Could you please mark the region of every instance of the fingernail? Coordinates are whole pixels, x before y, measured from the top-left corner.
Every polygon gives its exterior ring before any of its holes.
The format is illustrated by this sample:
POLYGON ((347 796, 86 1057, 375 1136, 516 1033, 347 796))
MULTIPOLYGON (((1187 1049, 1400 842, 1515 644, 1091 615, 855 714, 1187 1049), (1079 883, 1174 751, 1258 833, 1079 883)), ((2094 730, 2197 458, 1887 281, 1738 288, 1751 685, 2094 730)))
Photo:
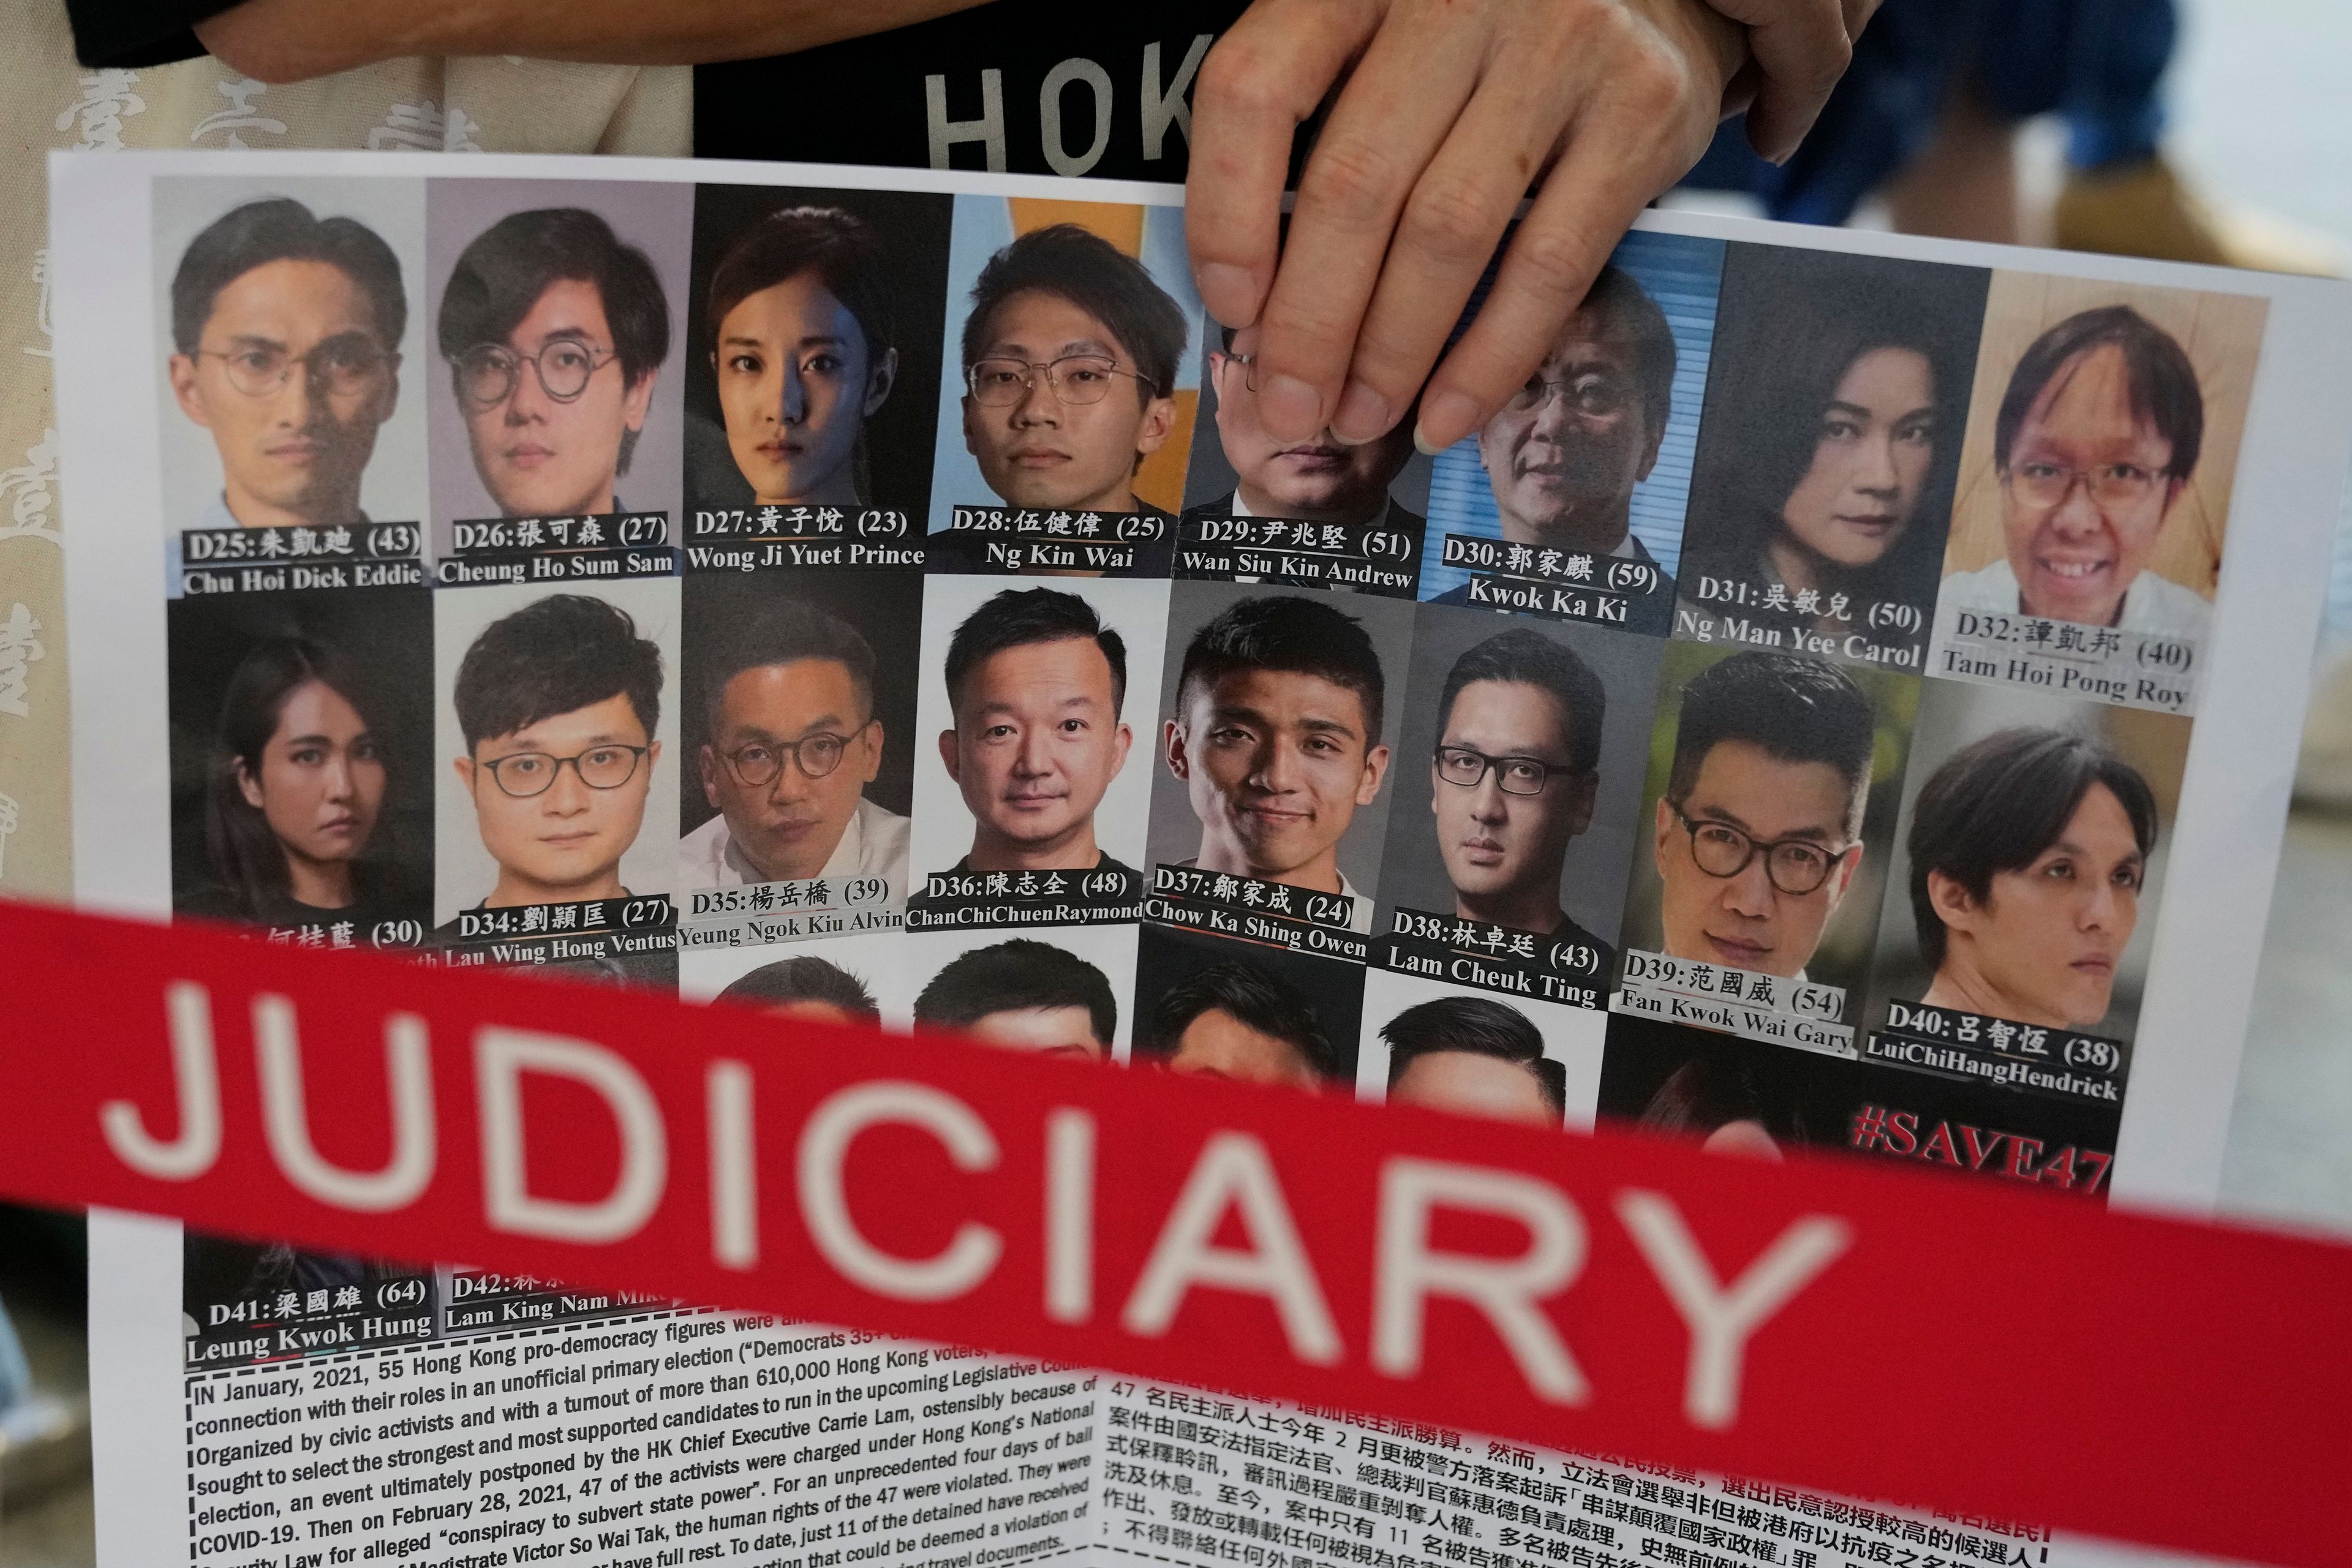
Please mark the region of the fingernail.
POLYGON ((1337 440, 1350 446, 1370 443, 1387 433, 1395 421, 1387 400, 1364 382, 1352 379, 1348 383, 1332 420, 1331 432, 1337 440))
POLYGON ((1311 385, 1288 374, 1276 373, 1263 375, 1257 395, 1261 419, 1270 431, 1286 439, 1303 439, 1321 430, 1325 424, 1320 396, 1311 385))
POLYGON ((1424 399, 1414 437, 1415 447, 1424 455, 1433 456, 1467 435, 1478 419, 1478 406, 1465 394, 1448 390, 1424 399))
POLYGON ((1198 270, 1196 280, 1203 303, 1222 323, 1237 327, 1248 324, 1255 312, 1249 308, 1255 298, 1255 284, 1252 274, 1245 268, 1227 263, 1205 263, 1198 270))

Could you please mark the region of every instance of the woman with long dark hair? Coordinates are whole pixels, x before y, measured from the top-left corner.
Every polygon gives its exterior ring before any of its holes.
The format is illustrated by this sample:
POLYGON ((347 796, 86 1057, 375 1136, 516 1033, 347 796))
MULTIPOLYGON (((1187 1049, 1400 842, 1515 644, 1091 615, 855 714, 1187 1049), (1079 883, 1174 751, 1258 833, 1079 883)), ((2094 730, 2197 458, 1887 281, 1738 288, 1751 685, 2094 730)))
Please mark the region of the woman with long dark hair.
POLYGON ((248 649, 226 681, 214 738, 205 807, 205 841, 216 890, 191 912, 281 927, 352 921, 357 940, 368 940, 382 919, 410 913, 393 877, 365 857, 383 818, 388 783, 381 725, 356 667, 337 650, 307 638, 288 636, 268 638, 248 649))
POLYGON ((1963 300, 1890 286, 1885 278, 1841 277, 1853 263, 1806 261, 1759 289, 1742 339, 1726 346, 1710 390, 1684 572, 1683 598, 1714 614, 1833 638, 1837 652, 1916 669, 1928 626, 1948 530, 1978 325, 1963 300))

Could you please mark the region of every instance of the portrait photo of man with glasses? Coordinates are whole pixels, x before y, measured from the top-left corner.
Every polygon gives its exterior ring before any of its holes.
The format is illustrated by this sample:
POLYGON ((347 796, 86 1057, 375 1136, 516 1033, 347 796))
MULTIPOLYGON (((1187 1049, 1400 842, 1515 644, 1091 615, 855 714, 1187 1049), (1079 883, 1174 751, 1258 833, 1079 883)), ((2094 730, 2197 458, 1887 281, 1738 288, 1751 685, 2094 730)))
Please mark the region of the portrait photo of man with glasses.
MULTIPOLYGON (((323 192, 309 203, 280 194, 241 199, 203 180, 166 187, 159 199, 159 237, 167 249, 169 347, 165 382, 175 413, 164 429, 165 512, 176 528, 351 527, 368 523, 370 469, 387 426, 399 411, 403 339, 408 329, 407 276, 399 250, 368 220, 333 210, 323 192), (202 226, 182 245, 179 217, 202 226)), ((412 420, 408 438, 373 482, 381 521, 409 521, 422 514, 422 439, 412 420)), ((420 224, 385 225, 411 252, 421 249, 420 224)))
POLYGON ((896 907, 907 892, 909 818, 873 797, 877 791, 906 805, 912 714, 906 671, 877 671, 874 646, 856 623, 884 626, 893 607, 912 618, 916 595, 895 584, 876 583, 863 605, 851 604, 856 584, 778 595, 769 582, 695 582, 688 584, 686 655, 699 730, 681 805, 688 821, 705 810, 714 813, 681 837, 678 853, 681 890, 825 879, 887 879, 889 896, 872 907, 896 907))
MULTIPOLYGON (((1478 610, 1425 605, 1417 612, 1394 786, 1400 794, 1387 833, 1374 965, 1426 974, 1425 960, 1448 957, 1419 936, 1463 921, 1536 939, 1532 951, 1549 966, 1560 948, 1584 948, 1591 965, 1580 978, 1596 990, 1612 972, 1628 871, 1638 837, 1652 708, 1664 647, 1656 638, 1625 637, 1582 626, 1526 619, 1506 627, 1478 610)), ((1462 984, 1480 984, 1481 970, 1455 977, 1462 984)))
POLYGON ((1628 942, 1678 958, 1804 981, 1830 923, 1853 889, 1865 858, 1864 831, 1881 729, 1879 715, 1855 679, 1836 665, 1791 655, 1742 650, 1705 666, 1681 689, 1671 763, 1654 808, 1651 848, 1659 893, 1654 931, 1629 931, 1628 942))
POLYGON ((1679 552, 1723 263, 1721 245, 1676 236, 1632 234, 1559 331, 1528 380, 1475 433, 1434 458, 1421 593, 1434 603, 1495 605, 1481 577, 1606 587, 1611 562, 1641 563, 1655 570, 1651 584, 1625 594, 1624 628, 1662 636, 1670 628, 1679 552), (1496 541, 1521 552, 1498 569, 1449 563, 1444 541, 1448 534, 1496 541), (1586 558, 1594 570, 1570 578, 1560 572, 1568 557, 1586 558))
POLYGON ((2113 631, 2109 638, 2068 632, 2095 654, 2148 636, 2196 644, 2210 622, 2251 386, 2266 322, 2266 302, 2256 299, 1995 271, 1989 296, 1928 673, 1958 674, 1950 654, 1972 637, 1962 616, 2026 616, 2113 631))
MULTIPOLYGON (((993 499, 1007 507, 1048 513, 1146 516, 1160 522, 1157 537, 1131 567, 1091 574, 1165 576, 1174 534, 1175 516, 1137 494, 1139 472, 1188 425, 1177 397, 1177 383, 1190 333, 1185 310, 1136 258, 1088 228, 1064 222, 1029 230, 995 252, 977 273, 961 325, 961 444, 993 499)), ((981 539, 957 531, 934 531, 929 564, 932 572, 983 571, 981 539)), ((940 494, 935 487, 933 503, 971 504, 985 498, 940 494)))
POLYGON ((674 785, 667 764, 677 721, 664 693, 674 655, 675 588, 658 580, 608 584, 596 595, 487 587, 436 595, 437 667, 455 670, 438 727, 457 801, 446 795, 438 818, 436 910, 446 923, 460 912, 670 893, 674 868, 674 785))
POLYGON ((449 388, 435 412, 436 521, 596 516, 629 511, 677 511, 680 487, 679 384, 675 302, 687 277, 692 193, 689 187, 627 186, 599 193, 573 184, 505 183, 491 192, 448 191, 474 182, 447 182, 433 187, 432 235, 436 260, 462 238, 439 283, 433 330, 449 388))

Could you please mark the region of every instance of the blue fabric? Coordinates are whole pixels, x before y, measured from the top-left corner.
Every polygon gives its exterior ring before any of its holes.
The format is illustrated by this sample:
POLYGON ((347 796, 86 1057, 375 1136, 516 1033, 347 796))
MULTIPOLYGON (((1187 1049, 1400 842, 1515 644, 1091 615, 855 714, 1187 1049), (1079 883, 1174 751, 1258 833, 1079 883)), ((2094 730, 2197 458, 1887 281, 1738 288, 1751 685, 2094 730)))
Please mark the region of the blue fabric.
POLYGON ((2068 121, 2070 163, 2085 171, 2147 159, 2156 152, 2165 119, 2158 87, 2178 40, 2177 0, 1888 0, 1857 45, 1854 62, 1806 142, 1787 165, 1775 168, 1748 151, 1743 123, 1730 121, 1685 183, 1696 188, 1743 191, 1758 196, 1772 217, 1808 223, 1843 224, 1862 200, 1925 150, 1954 88, 1965 77, 1995 111, 2018 120, 2056 112, 2068 121))

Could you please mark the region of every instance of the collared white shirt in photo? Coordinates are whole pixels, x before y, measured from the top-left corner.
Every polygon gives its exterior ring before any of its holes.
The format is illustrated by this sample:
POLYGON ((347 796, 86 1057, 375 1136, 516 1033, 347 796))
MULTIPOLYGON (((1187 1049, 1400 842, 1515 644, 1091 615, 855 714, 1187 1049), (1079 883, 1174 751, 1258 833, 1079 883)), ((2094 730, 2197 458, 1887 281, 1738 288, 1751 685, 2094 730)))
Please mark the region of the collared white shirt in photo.
MULTIPOLYGON (((889 878, 892 905, 902 902, 907 894, 909 820, 862 797, 835 849, 817 875, 824 879, 889 878)), ((720 813, 679 841, 681 885, 687 888, 732 888, 771 880, 749 862, 734 841, 724 814, 720 813)))

